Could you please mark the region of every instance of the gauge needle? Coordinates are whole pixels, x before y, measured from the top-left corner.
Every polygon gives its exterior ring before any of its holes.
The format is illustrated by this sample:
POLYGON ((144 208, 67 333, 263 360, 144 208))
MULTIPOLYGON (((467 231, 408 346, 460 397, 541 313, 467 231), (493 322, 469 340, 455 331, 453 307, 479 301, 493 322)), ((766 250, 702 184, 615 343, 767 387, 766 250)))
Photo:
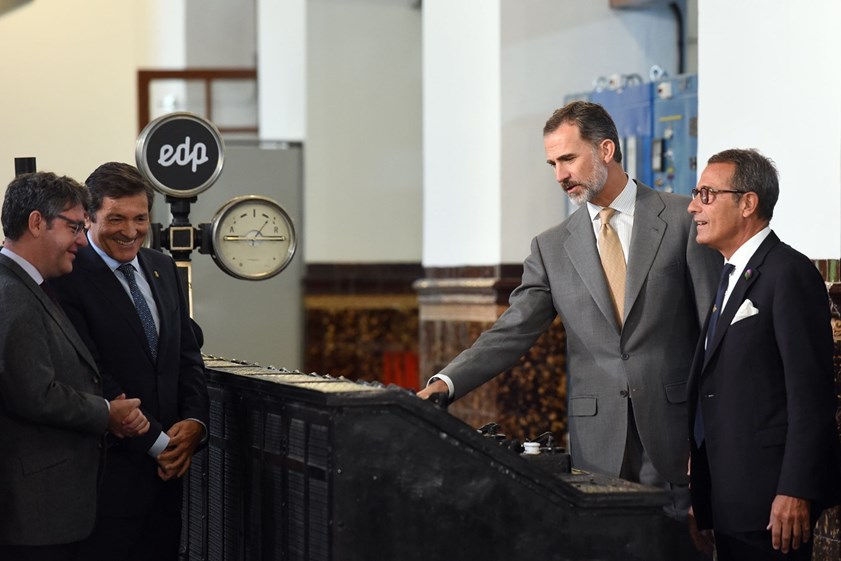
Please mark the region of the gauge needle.
POLYGON ((258 241, 286 241, 287 237, 282 235, 278 236, 262 236, 258 239, 254 236, 247 236, 229 235, 223 237, 223 241, 247 241, 251 242, 258 241))

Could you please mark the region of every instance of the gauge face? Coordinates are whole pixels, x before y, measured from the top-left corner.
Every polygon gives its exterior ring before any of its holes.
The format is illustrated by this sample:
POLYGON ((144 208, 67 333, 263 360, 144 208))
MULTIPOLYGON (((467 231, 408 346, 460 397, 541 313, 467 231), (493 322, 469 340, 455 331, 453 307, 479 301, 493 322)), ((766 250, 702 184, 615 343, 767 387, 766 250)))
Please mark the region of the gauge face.
POLYGON ((276 202, 265 197, 255 196, 244 196, 232 199, 217 212, 211 222, 212 242, 212 256, 219 267, 228 274, 238 278, 250 280, 263 280, 277 275, 289 264, 295 252, 296 240, 293 223, 283 208, 276 202))

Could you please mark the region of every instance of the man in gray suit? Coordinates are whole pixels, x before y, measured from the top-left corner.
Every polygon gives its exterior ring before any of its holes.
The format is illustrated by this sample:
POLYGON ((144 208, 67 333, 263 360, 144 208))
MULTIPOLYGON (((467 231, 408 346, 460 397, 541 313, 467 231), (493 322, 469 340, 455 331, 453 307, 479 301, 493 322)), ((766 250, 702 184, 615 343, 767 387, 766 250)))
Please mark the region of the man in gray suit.
POLYGON ((121 438, 145 433, 150 425, 139 409, 140 400, 121 397, 109 402, 101 397, 101 380, 93 358, 63 312, 39 285, 45 280, 71 272, 76 251, 87 243, 85 237, 87 190, 72 179, 46 172, 18 175, 7 188, 2 210, 2 224, 6 239, 0 253, 0 447, 0 559, 52 561, 72 559, 78 542, 92 531, 95 517, 97 474, 100 460, 102 438, 107 429, 121 438))
POLYGON ((698 332, 715 291, 721 258, 695 243, 694 225, 685 212, 690 198, 656 191, 627 177, 622 167, 618 135, 612 119, 600 105, 576 101, 556 111, 543 128, 547 162, 554 170, 556 179, 572 201, 582 206, 564 222, 538 235, 532 243, 530 256, 525 260, 521 285, 511 294, 510 307, 476 342, 433 378, 419 396, 425 398, 434 393, 446 392, 456 400, 515 364, 559 314, 566 330, 569 385, 569 430, 573 467, 657 486, 672 491, 673 503, 666 513, 683 520, 689 505, 687 486, 686 382, 698 332))

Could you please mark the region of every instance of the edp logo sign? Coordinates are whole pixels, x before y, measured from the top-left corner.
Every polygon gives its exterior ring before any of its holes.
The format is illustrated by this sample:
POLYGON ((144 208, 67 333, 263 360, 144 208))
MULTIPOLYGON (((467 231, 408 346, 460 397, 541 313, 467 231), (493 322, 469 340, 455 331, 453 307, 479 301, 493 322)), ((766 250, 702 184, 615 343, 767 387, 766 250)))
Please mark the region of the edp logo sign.
POLYGON ((178 198, 190 198, 206 190, 215 182, 222 170, 224 149, 220 134, 212 123, 192 113, 181 112, 165 115, 149 123, 138 137, 136 149, 137 167, 159 192, 178 198))
POLYGON ((157 163, 164 167, 169 167, 173 165, 183 166, 190 165, 192 169, 193 174, 195 174, 198 166, 208 162, 207 152, 207 148, 205 144, 201 142, 196 143, 191 150, 190 136, 186 136, 184 142, 176 148, 169 144, 164 144, 161 148, 159 157, 157 163))

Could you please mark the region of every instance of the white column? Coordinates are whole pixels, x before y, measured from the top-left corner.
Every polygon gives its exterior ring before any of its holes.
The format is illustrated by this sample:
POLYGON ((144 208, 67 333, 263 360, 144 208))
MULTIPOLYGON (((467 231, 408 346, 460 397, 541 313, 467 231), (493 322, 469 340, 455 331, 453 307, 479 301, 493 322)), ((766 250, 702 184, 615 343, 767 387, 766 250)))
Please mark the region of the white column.
POLYGON ((837 31, 837 22, 841 20, 841 4, 836 0, 814 0, 807 5, 782 1, 745 0, 740 2, 725 0, 705 0, 699 3, 699 131, 698 169, 700 173, 710 155, 727 148, 756 148, 776 162, 780 175, 780 196, 771 225, 783 241, 814 259, 837 258, 841 255, 841 74, 835 70, 841 65, 841 36, 837 31))
POLYGON ((495 264, 500 262, 500 169, 501 165, 500 0, 426 0, 423 5, 423 110, 424 198, 423 263, 427 266, 450 266, 495 264))
POLYGON ((303 141, 306 135, 306 0, 257 0, 258 44, 258 83, 260 140, 303 141))

